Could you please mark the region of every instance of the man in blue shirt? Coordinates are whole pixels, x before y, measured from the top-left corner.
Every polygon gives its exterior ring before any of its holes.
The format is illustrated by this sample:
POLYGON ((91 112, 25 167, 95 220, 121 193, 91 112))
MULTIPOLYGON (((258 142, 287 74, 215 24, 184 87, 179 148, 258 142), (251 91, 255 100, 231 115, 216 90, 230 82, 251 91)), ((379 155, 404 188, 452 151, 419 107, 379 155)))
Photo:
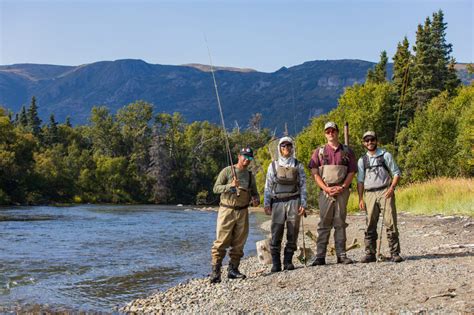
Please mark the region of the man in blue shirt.
POLYGON ((391 254, 391 260, 398 263, 404 261, 400 254, 400 247, 398 230, 397 225, 397 216, 395 204, 395 188, 399 181, 401 173, 396 163, 391 154, 383 149, 377 147, 377 137, 374 131, 367 131, 363 136, 363 142, 368 152, 358 160, 358 184, 359 208, 363 211, 367 211, 367 229, 365 233, 365 242, 366 254, 361 261, 363 263, 376 262, 377 225, 380 214, 382 211, 391 254))

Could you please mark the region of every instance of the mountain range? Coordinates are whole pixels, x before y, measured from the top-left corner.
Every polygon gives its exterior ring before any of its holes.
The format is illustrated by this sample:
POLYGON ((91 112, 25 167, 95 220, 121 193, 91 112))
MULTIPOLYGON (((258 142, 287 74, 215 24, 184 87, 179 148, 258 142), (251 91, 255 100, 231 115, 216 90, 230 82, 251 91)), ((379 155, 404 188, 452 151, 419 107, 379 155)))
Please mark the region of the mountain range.
MULTIPOLYGON (((104 61, 77 66, 68 66, 33 64, 20 64, 0 66, 0 104, 15 113, 19 112, 22 106, 28 106, 32 96, 36 96, 40 117, 47 122, 50 114, 54 113, 57 121, 62 122, 69 116, 73 124, 87 124, 93 106, 105 105, 113 112, 126 105, 137 100, 143 100, 153 104, 154 112, 181 112, 187 121, 206 120, 216 123, 220 121, 214 85, 209 65, 191 64, 177 66, 171 65, 149 64, 142 60, 124 59, 126 60, 104 61)), ((262 125, 281 132, 287 122, 290 133, 296 133, 309 123, 311 117, 329 111, 337 105, 337 100, 345 87, 364 82, 367 71, 376 64, 360 60, 323 60, 306 62, 289 68, 284 67, 272 73, 259 72, 254 70, 224 67, 215 67, 215 76, 227 126, 231 128, 237 125, 245 129, 251 116, 256 113, 262 113, 262 125)), ((392 65, 387 70, 391 76, 392 65)))

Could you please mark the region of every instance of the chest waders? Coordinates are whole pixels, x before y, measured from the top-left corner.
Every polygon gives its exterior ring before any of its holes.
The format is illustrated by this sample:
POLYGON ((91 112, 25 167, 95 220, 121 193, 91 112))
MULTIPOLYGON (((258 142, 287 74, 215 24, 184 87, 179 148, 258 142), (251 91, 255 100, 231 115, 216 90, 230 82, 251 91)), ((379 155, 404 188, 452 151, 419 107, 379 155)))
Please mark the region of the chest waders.
POLYGON ((285 227, 285 222, 287 227, 287 242, 284 250, 283 269, 288 270, 293 270, 294 266, 292 260, 294 252, 297 248, 297 240, 299 229, 299 223, 298 210, 300 203, 299 171, 298 166, 299 163, 296 159, 295 166, 281 166, 275 161, 271 163, 274 176, 274 183, 271 192, 271 202, 272 216, 271 231, 272 237, 271 244, 272 266, 271 272, 278 272, 282 270, 281 261, 281 245, 285 227))
MULTIPOLYGON (((319 197, 320 219, 317 229, 318 233, 316 258, 311 265, 321 265, 325 264, 325 259, 331 231, 334 227, 334 240, 338 262, 347 263, 353 262, 346 257, 346 211, 347 201, 349 194, 349 190, 344 190, 337 196, 331 196, 327 193, 322 191, 319 197)), ((321 167, 318 168, 318 173, 325 184, 329 187, 341 185, 347 177, 349 161, 348 146, 342 146, 342 165, 333 165, 329 164, 329 156, 325 153, 325 146, 319 149, 321 167)))

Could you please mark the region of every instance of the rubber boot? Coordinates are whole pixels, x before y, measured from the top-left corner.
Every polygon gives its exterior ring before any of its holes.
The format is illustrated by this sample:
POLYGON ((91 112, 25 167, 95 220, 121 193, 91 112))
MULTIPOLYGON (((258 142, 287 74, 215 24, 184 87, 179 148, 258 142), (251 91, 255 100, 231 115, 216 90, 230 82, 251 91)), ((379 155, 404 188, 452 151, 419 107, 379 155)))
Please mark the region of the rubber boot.
POLYGON ((392 262, 399 263, 404 261, 404 259, 397 253, 393 253, 390 259, 392 262))
POLYGON ((311 264, 311 266, 317 266, 324 265, 326 264, 325 259, 324 257, 316 257, 311 264))
POLYGON ((272 266, 271 271, 272 273, 279 272, 282 270, 281 265, 281 258, 279 253, 277 254, 272 253, 272 266))
POLYGON ((239 272, 241 271, 238 270, 238 265, 236 264, 229 263, 228 270, 228 278, 231 279, 244 279, 247 277, 243 274, 239 272))
POLYGON ((221 281, 221 265, 219 264, 215 264, 217 265, 212 265, 212 271, 210 277, 210 283, 220 283, 221 281))
POLYGON ((284 256, 284 260, 283 262, 284 266, 284 270, 294 270, 295 268, 292 262, 293 255, 292 251, 291 253, 285 251, 284 256))
POLYGON ((370 253, 366 254, 361 260, 361 263, 367 263, 376 262, 376 256, 375 254, 371 254, 370 253))
POLYGON ((352 264, 353 262, 353 260, 352 260, 345 255, 340 255, 342 256, 337 257, 337 263, 340 264, 340 263, 345 264, 352 264))

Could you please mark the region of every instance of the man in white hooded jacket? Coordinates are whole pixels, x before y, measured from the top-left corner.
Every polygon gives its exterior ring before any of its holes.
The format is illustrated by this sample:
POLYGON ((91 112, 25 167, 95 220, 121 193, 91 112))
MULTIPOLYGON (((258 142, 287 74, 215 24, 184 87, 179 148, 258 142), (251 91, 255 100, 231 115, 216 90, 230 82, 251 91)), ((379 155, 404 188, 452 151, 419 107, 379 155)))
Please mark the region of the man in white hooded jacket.
POLYGON ((287 228, 287 242, 284 251, 283 268, 286 270, 293 270, 294 266, 292 262, 293 255, 297 247, 297 243, 299 228, 300 216, 305 213, 307 195, 306 188, 306 178, 303 165, 295 158, 295 149, 294 140, 289 137, 284 137, 280 139, 278 146, 278 159, 270 164, 267 171, 265 188, 264 193, 264 205, 265 213, 272 216, 271 229, 271 233, 272 237, 270 246, 272 258, 272 272, 277 272, 282 270, 281 259, 281 245, 284 231, 285 221, 287 228))

